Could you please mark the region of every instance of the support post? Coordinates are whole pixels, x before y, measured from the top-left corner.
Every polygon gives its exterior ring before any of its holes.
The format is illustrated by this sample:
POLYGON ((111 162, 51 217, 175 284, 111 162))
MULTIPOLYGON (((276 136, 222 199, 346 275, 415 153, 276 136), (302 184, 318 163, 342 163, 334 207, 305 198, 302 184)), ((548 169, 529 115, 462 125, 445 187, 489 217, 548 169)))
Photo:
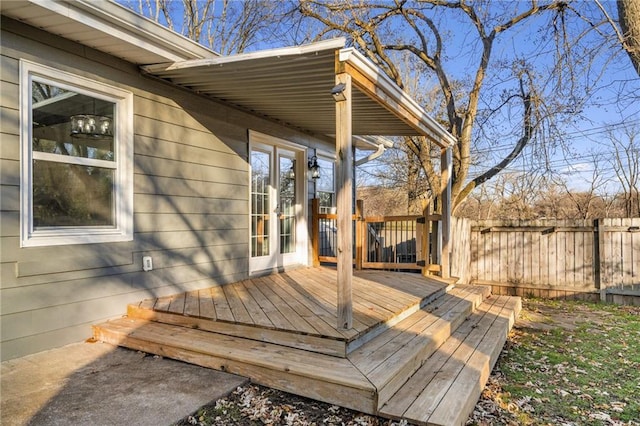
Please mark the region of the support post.
POLYGON ((319 240, 320 228, 319 219, 318 215, 320 210, 320 203, 318 198, 312 198, 312 236, 311 234, 312 241, 312 263, 313 267, 320 267, 319 254, 319 240))
POLYGON ((337 192, 337 282, 337 329, 352 329, 352 287, 353 265, 353 239, 352 216, 353 212, 352 181, 353 158, 352 153, 352 107, 351 94, 352 90, 351 77, 348 73, 336 73, 335 85, 344 85, 342 92, 344 100, 336 100, 335 107, 336 114, 337 192))
POLYGON ((425 277, 429 275, 429 268, 431 263, 430 254, 430 233, 431 223, 429 219, 430 213, 430 203, 427 203, 423 210, 423 217, 424 219, 422 235, 421 248, 424 264, 422 267, 422 275, 425 277))
POLYGON ((363 200, 356 200, 355 227, 355 233, 356 231, 355 240, 356 251, 355 256, 355 266, 356 270, 361 270, 362 268, 364 253, 364 241, 366 233, 364 217, 364 211, 363 200))
POLYGON ((441 274, 442 278, 450 278, 451 225, 451 194, 452 172, 452 147, 447 147, 441 151, 441 197, 440 195, 441 205, 442 242, 441 265, 441 274))

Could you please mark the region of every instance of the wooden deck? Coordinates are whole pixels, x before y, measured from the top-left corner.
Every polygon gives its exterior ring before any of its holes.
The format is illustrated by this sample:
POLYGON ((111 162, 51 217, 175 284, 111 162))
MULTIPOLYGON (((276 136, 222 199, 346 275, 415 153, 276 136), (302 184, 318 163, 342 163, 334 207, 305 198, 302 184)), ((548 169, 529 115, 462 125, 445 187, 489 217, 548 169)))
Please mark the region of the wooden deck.
POLYGON ((248 338, 255 336, 260 340, 342 357, 376 335, 445 293, 447 285, 441 281, 409 273, 362 271, 356 273, 353 280, 353 328, 348 330, 337 329, 337 294, 336 271, 330 268, 302 268, 293 271, 250 279, 218 287, 144 300, 128 307, 128 316, 203 329, 214 332, 248 338))
POLYGON ((247 280, 221 287, 143 301, 129 307, 129 317, 94 326, 94 336, 99 340, 249 377, 254 382, 300 395, 393 419, 404 419, 410 423, 444 425, 463 424, 474 406, 520 309, 520 298, 490 295, 490 288, 482 286, 458 286, 453 288, 439 281, 427 279, 415 274, 388 272, 358 272, 354 281, 354 329, 336 330, 336 271, 324 268, 309 268, 247 280))

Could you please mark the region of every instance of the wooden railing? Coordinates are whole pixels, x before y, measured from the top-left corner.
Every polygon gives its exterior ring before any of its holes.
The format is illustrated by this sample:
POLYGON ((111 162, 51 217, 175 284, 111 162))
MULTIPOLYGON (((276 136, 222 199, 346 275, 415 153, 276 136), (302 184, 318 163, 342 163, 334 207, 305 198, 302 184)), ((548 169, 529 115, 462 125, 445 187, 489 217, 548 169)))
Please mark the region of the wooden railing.
MULTIPOLYGON (((438 241, 440 215, 431 215, 427 212, 423 215, 385 216, 363 217, 363 201, 359 199, 356 203, 356 213, 352 217, 354 229, 354 260, 355 269, 417 270, 427 274, 440 272, 440 246, 434 242, 438 241)), ((312 239, 314 264, 327 263, 336 263, 337 231, 337 214, 319 213, 319 200, 315 199, 312 202, 312 239)))

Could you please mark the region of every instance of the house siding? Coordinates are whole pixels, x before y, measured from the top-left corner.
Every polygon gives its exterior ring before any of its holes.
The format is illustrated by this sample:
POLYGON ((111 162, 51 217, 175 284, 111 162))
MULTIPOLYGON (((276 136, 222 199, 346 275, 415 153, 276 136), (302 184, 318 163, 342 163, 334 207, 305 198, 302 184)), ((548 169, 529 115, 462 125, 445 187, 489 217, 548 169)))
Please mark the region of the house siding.
POLYGON ((90 325, 125 313, 127 303, 149 298, 236 281, 248 276, 249 231, 248 226, 248 128, 313 148, 328 145, 323 141, 142 75, 134 65, 3 17, 0 86, 1 93, 0 194, 0 278, 1 358, 6 360, 84 339, 91 335, 90 325), (134 93, 134 240, 129 242, 20 248, 20 184, 19 61, 20 57, 117 86, 134 93), (142 272, 142 256, 153 256, 154 271, 142 272))

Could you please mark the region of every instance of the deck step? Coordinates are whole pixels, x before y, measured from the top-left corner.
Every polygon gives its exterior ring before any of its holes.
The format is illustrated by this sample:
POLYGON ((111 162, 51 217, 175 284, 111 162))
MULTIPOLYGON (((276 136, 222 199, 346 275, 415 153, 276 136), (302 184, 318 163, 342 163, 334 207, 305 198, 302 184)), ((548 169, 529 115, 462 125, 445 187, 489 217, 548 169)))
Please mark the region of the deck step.
MULTIPOLYGON (((200 318, 194 323, 188 318, 184 324, 170 324, 149 320, 158 318, 122 318, 94 326, 94 337, 102 341, 248 377, 255 383, 352 409, 393 419, 402 419, 419 424, 463 424, 474 406, 520 309, 520 299, 506 296, 490 296, 490 288, 485 286, 457 286, 422 308, 402 315, 399 320, 376 332, 356 349, 341 356, 318 352, 313 348, 307 349, 308 340, 294 341, 298 347, 273 343, 259 335, 265 331, 259 328, 249 329, 246 337, 229 335, 205 329, 212 321, 200 318)), ((296 340, 304 335, 282 331, 282 339, 296 340)))
POLYGON ((464 286, 455 288, 442 297, 406 318, 350 354, 348 358, 374 385, 378 393, 378 408, 391 397, 440 345, 444 343, 451 335, 475 310, 490 293, 490 288, 483 286, 464 286))
POLYGON ((482 303, 478 308, 452 335, 441 347, 430 356, 427 360, 391 398, 384 402, 378 414, 393 419, 403 419, 415 424, 426 425, 463 425, 472 411, 506 340, 508 334, 521 308, 520 298, 505 296, 493 296, 482 303))
POLYGON ((172 325, 131 318, 122 318, 93 326, 95 338, 105 342, 147 352, 198 365, 248 377, 255 383, 372 414, 376 411, 375 389, 363 374, 359 371, 345 358, 330 356, 274 344, 172 325))

